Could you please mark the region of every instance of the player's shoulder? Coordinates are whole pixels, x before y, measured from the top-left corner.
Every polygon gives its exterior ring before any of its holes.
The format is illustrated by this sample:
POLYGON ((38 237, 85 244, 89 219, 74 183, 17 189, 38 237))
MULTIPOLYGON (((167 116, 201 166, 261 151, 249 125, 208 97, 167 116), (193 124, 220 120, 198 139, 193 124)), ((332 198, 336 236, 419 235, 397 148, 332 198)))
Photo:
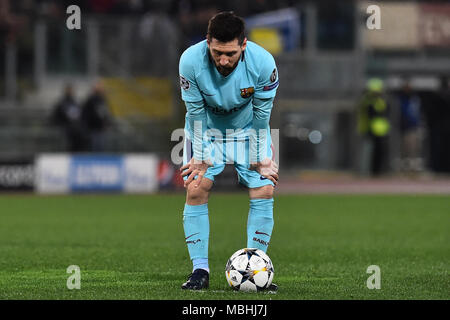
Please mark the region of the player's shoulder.
POLYGON ((205 60, 207 57, 207 45, 206 40, 204 40, 192 45, 185 50, 180 57, 180 65, 185 65, 190 66, 196 68, 196 67, 200 67, 204 64, 205 60))
POLYGON ((264 48, 256 43, 252 41, 248 40, 247 43, 247 49, 249 50, 248 52, 251 56, 258 57, 271 57, 273 58, 272 54, 264 48))
POLYGON ((275 64, 274 58, 270 52, 265 49, 261 46, 251 41, 247 41, 247 46, 245 54, 245 59, 247 60, 247 64, 258 73, 262 70, 267 67, 272 68, 275 64))

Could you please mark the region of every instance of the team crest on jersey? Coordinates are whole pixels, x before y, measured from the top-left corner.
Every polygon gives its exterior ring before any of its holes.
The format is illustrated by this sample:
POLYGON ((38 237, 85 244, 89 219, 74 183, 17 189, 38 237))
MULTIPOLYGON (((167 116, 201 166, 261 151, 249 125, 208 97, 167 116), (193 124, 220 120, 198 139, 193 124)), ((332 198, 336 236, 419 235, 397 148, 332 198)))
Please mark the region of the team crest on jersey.
POLYGON ((275 68, 272 73, 270 77, 270 81, 272 82, 276 82, 275 81, 277 78, 277 69, 275 68))
POLYGON ((248 87, 250 88, 246 88, 240 89, 241 93, 241 97, 244 98, 249 98, 252 94, 253 96, 255 89, 254 91, 254 87, 248 87))
POLYGON ((185 90, 188 90, 190 88, 190 84, 188 80, 182 76, 180 74, 180 87, 185 90))

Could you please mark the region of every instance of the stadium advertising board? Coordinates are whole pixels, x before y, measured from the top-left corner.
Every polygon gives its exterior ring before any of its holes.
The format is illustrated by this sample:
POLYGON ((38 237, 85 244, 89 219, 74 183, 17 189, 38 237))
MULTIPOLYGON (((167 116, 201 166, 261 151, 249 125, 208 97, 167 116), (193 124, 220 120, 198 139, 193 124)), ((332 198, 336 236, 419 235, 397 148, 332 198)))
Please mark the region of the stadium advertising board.
POLYGON ((0 162, 0 190, 5 191, 29 191, 33 190, 34 186, 34 165, 32 161, 22 160, 18 160, 16 161, 6 161, 0 162))
POLYGON ((57 154, 42 154, 36 160, 36 190, 41 193, 97 192, 151 193, 157 190, 158 186, 157 174, 158 160, 156 156, 149 154, 107 155, 79 155, 57 154))
POLYGON ((420 27, 419 29, 421 42, 423 46, 446 47, 450 47, 450 4, 442 5, 444 4, 423 4, 420 6, 421 12, 420 27))
MULTIPOLYGON (((389 3, 377 3, 380 9, 380 14, 381 28, 377 30, 366 29, 363 38, 367 47, 375 49, 400 49, 413 50, 425 47, 450 47, 450 4, 423 4, 399 2, 391 2, 389 3)), ((370 3, 368 2, 360 2, 360 11, 365 12, 370 3)))
MULTIPOLYGON (((381 30, 373 30, 365 29, 363 38, 367 47, 377 49, 415 49, 419 48, 420 44, 418 33, 418 28, 420 17, 419 7, 413 3, 391 2, 393 3, 376 3, 380 7, 381 19, 381 30), (404 17, 403 19, 399 19, 399 17, 404 17)), ((372 3, 369 2, 360 2, 360 11, 365 12, 367 7, 372 3)))

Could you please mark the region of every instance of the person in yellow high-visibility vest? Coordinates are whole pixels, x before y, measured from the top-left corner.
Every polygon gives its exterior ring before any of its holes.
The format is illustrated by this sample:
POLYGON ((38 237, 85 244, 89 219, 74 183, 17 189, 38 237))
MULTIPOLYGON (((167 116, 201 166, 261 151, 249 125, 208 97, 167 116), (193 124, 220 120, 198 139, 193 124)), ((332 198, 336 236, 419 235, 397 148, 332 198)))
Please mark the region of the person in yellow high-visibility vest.
POLYGON ((362 173, 369 173, 376 176, 382 172, 383 166, 387 151, 387 139, 390 129, 390 124, 388 116, 388 106, 386 101, 382 96, 384 84, 382 80, 377 78, 370 78, 367 83, 367 89, 359 103, 358 108, 358 132, 361 136, 363 141, 361 153, 362 166, 361 169, 362 173))

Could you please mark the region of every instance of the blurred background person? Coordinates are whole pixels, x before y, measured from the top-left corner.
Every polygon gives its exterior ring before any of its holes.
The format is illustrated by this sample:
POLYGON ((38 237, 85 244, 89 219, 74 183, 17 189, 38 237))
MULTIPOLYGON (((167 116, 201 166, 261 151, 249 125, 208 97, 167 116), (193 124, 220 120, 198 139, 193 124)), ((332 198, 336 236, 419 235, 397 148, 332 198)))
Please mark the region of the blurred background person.
POLYGON ((0 40, 7 42, 15 41, 18 33, 22 31, 26 27, 28 19, 25 15, 16 14, 14 11, 14 7, 18 5, 17 3, 12 3, 8 0, 0 0, 0 40))
POLYGON ((369 174, 373 176, 381 175, 387 155, 387 137, 389 132, 390 126, 388 115, 388 106, 386 101, 382 95, 383 91, 383 80, 376 78, 368 79, 366 92, 364 93, 358 106, 358 131, 361 137, 361 151, 360 155, 361 159, 360 170, 363 175, 369 174))
POLYGON ((87 98, 82 107, 81 119, 83 123, 83 127, 85 128, 88 140, 88 147, 91 152, 100 152, 105 151, 106 130, 111 124, 111 118, 105 96, 103 83, 99 81, 93 85, 92 91, 87 98))
POLYGON ((406 78, 401 91, 398 96, 400 107, 400 122, 401 144, 401 168, 406 171, 420 171, 422 168, 422 150, 421 146, 422 142, 422 134, 421 103, 419 95, 411 87, 410 80, 406 78))
POLYGON ((74 95, 74 90, 73 85, 69 84, 65 86, 62 98, 55 105, 51 114, 51 123, 61 128, 65 134, 67 145, 67 151, 72 152, 78 152, 87 151, 86 138, 85 139, 84 129, 81 120, 81 108, 74 95))
POLYGON ((426 124, 427 132, 428 165, 432 171, 439 173, 450 173, 450 145, 449 141, 450 135, 450 93, 448 77, 443 74, 440 78, 439 90, 424 93, 422 96, 424 113, 426 124))

